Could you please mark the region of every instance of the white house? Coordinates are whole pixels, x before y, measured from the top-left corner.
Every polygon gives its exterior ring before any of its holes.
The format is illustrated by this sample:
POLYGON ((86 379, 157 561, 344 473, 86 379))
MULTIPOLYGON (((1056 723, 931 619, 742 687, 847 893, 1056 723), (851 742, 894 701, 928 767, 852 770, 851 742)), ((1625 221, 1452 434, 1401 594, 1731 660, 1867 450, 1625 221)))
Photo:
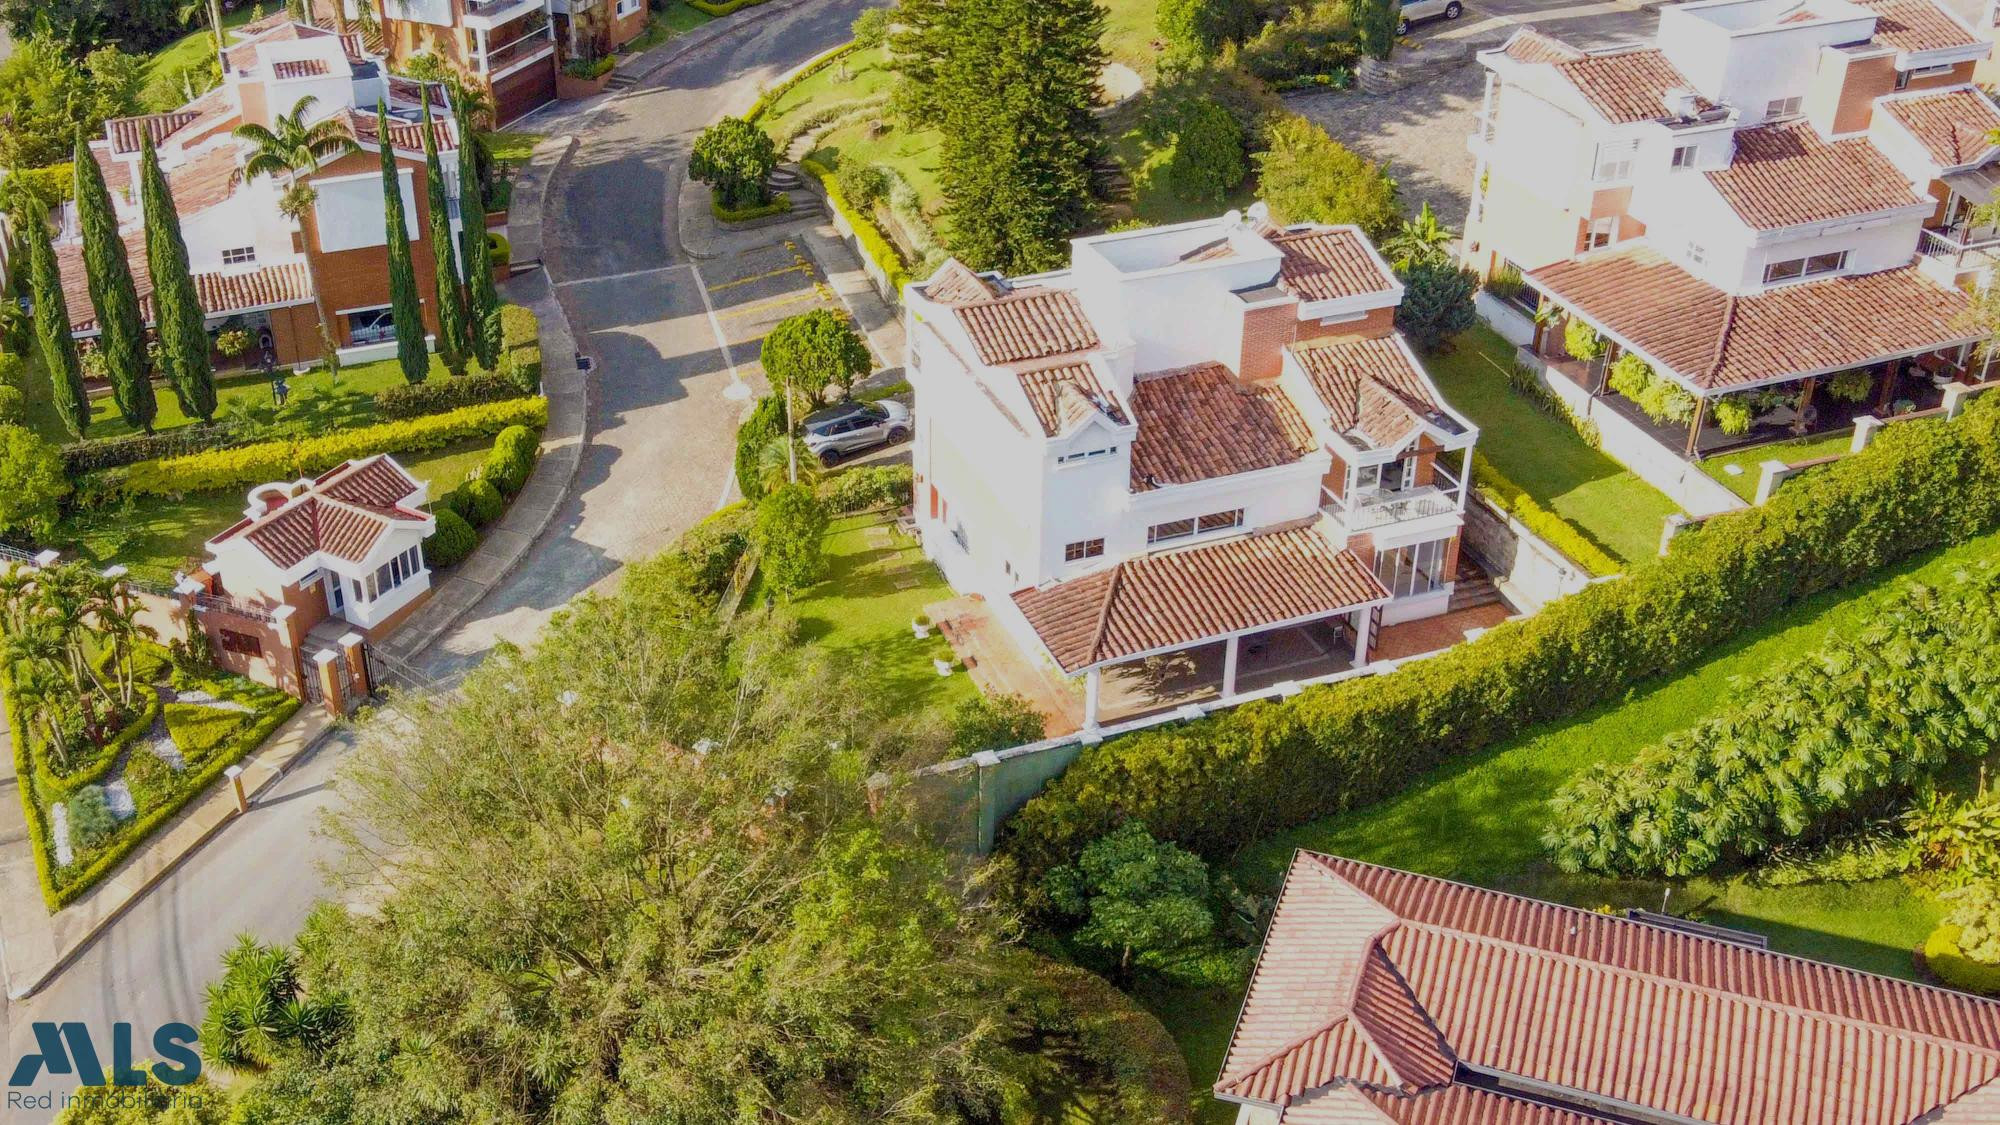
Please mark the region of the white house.
MULTIPOLYGON (((1656 42, 1635 48, 1584 52, 1527 27, 1478 57, 1488 72, 1484 107, 1469 146, 1478 159, 1466 236, 1468 261, 1484 274, 1516 270, 1527 282, 1517 301, 1526 312, 1547 301, 1646 362, 1698 400, 1685 452, 1694 454, 1714 400, 1755 390, 1795 391, 1790 422, 1813 413, 1813 389, 1825 375, 1873 368, 1877 408, 1934 395, 1944 381, 1973 378, 1965 287, 1985 284, 2000 237, 1971 214, 2000 184, 2000 150, 1986 141, 2000 114, 1970 79, 1990 41, 1931 0, 1697 0, 1662 8, 1656 42)), ((1519 318, 1512 329, 1543 344, 1548 336, 1519 318)))
POLYGON ((1475 428, 1449 407, 1392 324, 1403 287, 1355 227, 1272 226, 1261 206, 1213 219, 1073 240, 1069 269, 1022 278, 976 273, 955 261, 905 291, 909 377, 916 394, 915 509, 924 549, 958 591, 981 594, 1023 643, 1087 682, 1085 723, 1095 725, 1100 672, 1109 665, 1224 641, 1223 696, 1234 695, 1239 642, 1260 632, 1336 619, 1364 664, 1374 627, 1444 611, 1450 597, 1475 428))

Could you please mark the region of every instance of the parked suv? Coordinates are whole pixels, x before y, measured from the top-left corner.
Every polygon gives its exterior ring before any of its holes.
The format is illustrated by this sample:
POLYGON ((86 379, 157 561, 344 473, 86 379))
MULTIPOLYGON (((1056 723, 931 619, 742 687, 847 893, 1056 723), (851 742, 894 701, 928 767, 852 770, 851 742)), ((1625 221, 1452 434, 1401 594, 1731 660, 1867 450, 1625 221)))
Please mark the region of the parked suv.
POLYGON ((1463 8, 1459 0, 1405 0, 1401 5, 1397 34, 1406 34, 1413 23, 1438 18, 1457 20, 1463 13, 1463 8))
POLYGON ((831 465, 846 455, 907 438, 910 433, 910 409, 892 398, 877 403, 845 402, 809 415, 804 425, 806 447, 825 464, 831 465))

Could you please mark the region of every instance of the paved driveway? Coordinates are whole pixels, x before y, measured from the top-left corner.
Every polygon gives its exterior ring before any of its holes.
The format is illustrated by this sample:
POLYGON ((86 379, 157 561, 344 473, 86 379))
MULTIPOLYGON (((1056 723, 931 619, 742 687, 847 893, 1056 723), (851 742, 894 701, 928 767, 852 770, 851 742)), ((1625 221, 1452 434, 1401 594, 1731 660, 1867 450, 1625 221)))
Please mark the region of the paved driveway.
MULTIPOLYGON (((1483 98, 1485 69, 1469 58, 1464 65, 1436 79, 1387 95, 1340 92, 1288 96, 1287 105, 1318 123, 1336 139, 1373 160, 1386 164, 1401 186, 1403 197, 1411 213, 1426 200, 1455 233, 1463 229, 1475 165, 1466 145, 1483 98)), ((1632 0, 1556 4, 1543 0, 1467 0, 1466 14, 1459 22, 1421 24, 1411 32, 1416 39, 1445 38, 1470 42, 1475 50, 1499 45, 1518 27, 1528 24, 1584 48, 1636 42, 1651 37, 1657 24, 1656 3, 1642 7, 1632 0)))

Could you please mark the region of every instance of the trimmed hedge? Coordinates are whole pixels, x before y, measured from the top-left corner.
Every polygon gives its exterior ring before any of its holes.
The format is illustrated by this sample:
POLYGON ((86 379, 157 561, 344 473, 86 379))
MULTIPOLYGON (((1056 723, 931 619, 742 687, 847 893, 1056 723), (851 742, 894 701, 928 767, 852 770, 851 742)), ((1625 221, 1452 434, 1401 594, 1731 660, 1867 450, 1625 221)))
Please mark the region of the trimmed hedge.
POLYGON ((711 212, 714 218, 722 222, 746 222, 787 213, 793 209, 789 196, 780 193, 765 203, 738 209, 729 208, 718 200, 711 199, 711 212))
MULTIPOLYGON (((157 692, 149 686, 139 685, 137 689, 145 698, 138 715, 103 746, 95 750, 93 760, 73 773, 58 775, 49 768, 46 753, 31 754, 34 764, 34 784, 45 799, 62 799, 87 785, 99 782, 108 774, 125 748, 149 730, 161 707, 157 692)), ((30 732, 9 723, 17 741, 28 742, 41 741, 30 732)))
POLYGON ((497 363, 499 376, 513 381, 519 393, 532 394, 539 392, 543 370, 543 358, 540 345, 538 320, 532 311, 520 305, 505 305, 500 310, 500 341, 501 353, 497 363))
POLYGON ((763 92, 752 106, 743 116, 744 121, 755 123, 781 98, 798 84, 835 62, 859 50, 861 46, 855 42, 850 42, 833 49, 810 61, 777 85, 763 92))
POLYGON ((486 526, 499 518, 504 511, 506 501, 497 488, 483 477, 467 480, 455 492, 462 499, 463 507, 455 503, 450 506, 476 528, 486 526))
POLYGON ((496 232, 488 232, 486 237, 488 264, 494 271, 504 271, 511 265, 511 244, 505 236, 496 232))
POLYGON ((478 535, 467 521, 453 510, 447 508, 434 512, 436 530, 421 543, 424 562, 432 569, 439 569, 456 564, 471 554, 478 544, 478 535))
POLYGON ((1478 494, 1498 509, 1511 515, 1548 543, 1594 576, 1604 576, 1622 571, 1621 564, 1568 521, 1544 508, 1520 487, 1498 470, 1481 454, 1474 451, 1474 485, 1478 494))
POLYGON ((538 447, 537 434, 524 426, 509 426, 496 437, 481 477, 502 493, 511 496, 523 487, 533 466, 538 447))
POLYGON ((539 427, 547 422, 547 401, 532 396, 466 407, 444 413, 363 427, 299 441, 269 442, 179 457, 138 462, 102 481, 105 494, 174 496, 293 479, 321 472, 347 460, 376 454, 435 449, 465 439, 490 435, 515 425, 539 427))
POLYGON ((1953 988, 1988 996, 2000 996, 2000 966, 1978 962, 1965 955, 1958 943, 1960 926, 1945 924, 1933 931, 1921 947, 1925 965, 1940 981, 1953 988))
POLYGON ((1530 728, 1616 698, 1642 680, 1685 667, 1719 643, 1810 595, 1837 588, 1917 552, 1970 539, 2000 525, 2000 400, 1987 395, 1953 421, 1931 419, 1888 428, 1868 449, 1795 482, 1765 506, 1720 516, 1677 538, 1670 556, 1556 601, 1531 618, 1504 623, 1476 639, 1384 675, 1314 687, 1289 700, 1248 704, 1196 722, 1156 728, 1084 748, 1074 763, 1007 823, 1003 843, 1029 885, 1126 819, 1139 819, 1155 834, 1216 858, 1274 831, 1382 800, 1428 770, 1530 728))
POLYGON ((801 161, 801 168, 816 179, 826 193, 828 201, 855 231, 857 239, 868 256, 885 275, 892 290, 899 295, 910 276, 900 256, 869 214, 865 214, 849 202, 838 186, 831 170, 815 160, 808 158, 801 161))
POLYGON ((135 434, 113 438, 89 439, 65 444, 60 451, 66 472, 73 477, 84 473, 136 463, 140 461, 187 455, 231 446, 247 435, 249 428, 239 423, 226 421, 206 424, 197 423, 149 434, 135 434))
POLYGON ((914 475, 912 466, 905 464, 852 468, 824 478, 819 487, 820 496, 833 513, 848 514, 885 506, 909 504, 912 498, 914 475))
MULTIPOLYGON (((1082 1084, 1094 1097, 1082 1108, 1089 1119, 1162 1125, 1188 1125, 1194 1121, 1192 1088, 1187 1062, 1175 1040, 1158 1018, 1099 976, 1081 968, 1031 953, 1022 954, 1035 962, 1028 970, 1032 983, 1025 997, 1035 1031, 1072 1048, 1081 1067, 1061 1066, 1058 1081, 1082 1084)), ((1065 1121, 1083 1118, 1066 1114, 1065 1121)))
POLYGON ((520 397, 522 392, 512 378, 493 373, 477 373, 455 378, 428 379, 420 383, 393 385, 377 392, 374 397, 378 416, 386 420, 401 420, 458 409, 468 406, 520 397))
POLYGON ((714 17, 721 17, 731 14, 740 9, 757 5, 766 2, 766 0, 725 0, 721 3, 712 3, 707 0, 684 0, 690 7, 714 17))

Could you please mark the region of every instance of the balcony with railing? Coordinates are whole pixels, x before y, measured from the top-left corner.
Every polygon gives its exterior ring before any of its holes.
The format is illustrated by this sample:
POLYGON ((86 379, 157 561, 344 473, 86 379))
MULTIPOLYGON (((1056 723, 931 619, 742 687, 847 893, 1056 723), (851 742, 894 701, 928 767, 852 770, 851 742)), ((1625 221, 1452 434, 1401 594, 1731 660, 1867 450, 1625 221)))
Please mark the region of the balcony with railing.
POLYGON ((1459 482, 1439 469, 1434 474, 1435 484, 1401 489, 1364 489, 1344 499, 1324 490, 1324 511, 1351 533, 1367 531, 1393 524, 1453 514, 1459 510, 1459 482))
POLYGON ((1928 275, 1946 285, 1956 284, 1967 275, 1988 272, 2000 261, 2000 228, 1989 226, 1961 226, 1942 229, 1923 229, 1919 236, 1918 264, 1928 275))
POLYGON ((468 28, 497 28, 509 21, 536 12, 547 13, 547 0, 463 0, 463 23, 468 28))
POLYGON ((554 51, 553 24, 538 8, 530 17, 514 26, 482 34, 483 52, 475 51, 474 58, 482 73, 490 77, 496 77, 529 61, 554 51))

